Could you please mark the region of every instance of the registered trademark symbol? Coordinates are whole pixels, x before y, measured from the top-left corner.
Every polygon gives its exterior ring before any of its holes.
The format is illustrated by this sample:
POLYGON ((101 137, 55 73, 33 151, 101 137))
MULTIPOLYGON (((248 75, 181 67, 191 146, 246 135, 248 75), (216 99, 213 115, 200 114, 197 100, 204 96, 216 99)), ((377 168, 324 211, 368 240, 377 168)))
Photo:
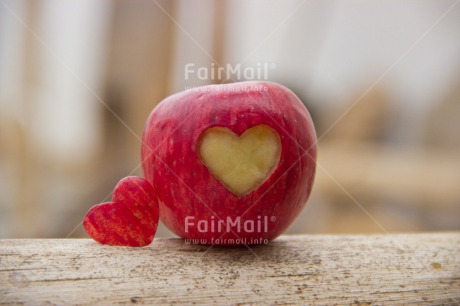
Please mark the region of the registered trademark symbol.
POLYGON ((276 220, 276 218, 277 217, 274 216, 270 217, 270 221, 273 222, 277 221, 276 220))

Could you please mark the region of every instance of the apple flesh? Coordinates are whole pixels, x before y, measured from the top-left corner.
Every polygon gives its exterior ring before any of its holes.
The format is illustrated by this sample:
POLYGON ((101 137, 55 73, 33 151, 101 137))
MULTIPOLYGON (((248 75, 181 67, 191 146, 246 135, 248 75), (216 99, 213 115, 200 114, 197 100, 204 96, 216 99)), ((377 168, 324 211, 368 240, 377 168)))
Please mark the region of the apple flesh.
POLYGON ((204 133, 199 146, 199 155, 202 161, 216 178, 220 180, 222 184, 234 194, 239 197, 259 186, 269 175, 278 163, 281 150, 281 144, 278 135, 269 127, 265 125, 258 125, 247 130, 239 137, 229 129, 220 127, 214 127, 209 129, 204 133))
POLYGON ((316 166, 316 136, 314 126, 308 111, 299 99, 287 87, 271 82, 244 82, 222 85, 213 85, 172 95, 161 102, 152 112, 144 128, 142 148, 142 165, 145 178, 152 184, 159 203, 161 221, 171 230, 182 238, 191 239, 193 243, 225 245, 256 244, 264 243, 277 237, 289 227, 305 206, 313 185, 316 166))

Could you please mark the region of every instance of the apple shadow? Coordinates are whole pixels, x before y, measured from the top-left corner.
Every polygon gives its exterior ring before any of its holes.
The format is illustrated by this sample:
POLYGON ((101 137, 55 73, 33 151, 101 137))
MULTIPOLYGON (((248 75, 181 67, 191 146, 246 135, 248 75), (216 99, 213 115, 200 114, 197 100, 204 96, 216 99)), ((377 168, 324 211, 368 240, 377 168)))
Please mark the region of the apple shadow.
POLYGON ((310 249, 304 245, 300 248, 288 241, 275 239, 267 244, 225 246, 194 244, 187 244, 184 239, 173 239, 176 247, 174 251, 181 252, 186 252, 200 256, 204 260, 211 260, 222 265, 226 265, 238 263, 238 266, 242 268, 246 265, 251 265, 252 268, 257 267, 257 263, 262 268, 268 264, 287 264, 292 265, 299 264, 312 266, 316 266, 320 265, 322 261, 320 257, 326 249, 320 251, 312 245, 310 249))

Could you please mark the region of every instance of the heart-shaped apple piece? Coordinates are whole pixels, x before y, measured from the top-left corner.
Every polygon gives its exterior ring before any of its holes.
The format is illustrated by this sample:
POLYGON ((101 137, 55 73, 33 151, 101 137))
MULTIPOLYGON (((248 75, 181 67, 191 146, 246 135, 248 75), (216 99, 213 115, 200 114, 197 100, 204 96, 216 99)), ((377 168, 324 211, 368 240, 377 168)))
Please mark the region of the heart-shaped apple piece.
POLYGON ((115 188, 112 198, 112 202, 103 203, 93 206, 86 215, 83 222, 84 228, 91 237, 98 242, 110 245, 138 247, 147 245, 152 242, 157 229, 159 214, 158 204, 152 186, 147 180, 137 177, 126 177, 119 182, 115 188))
POLYGON ((240 197, 257 188, 265 181, 276 167, 279 161, 281 152, 281 143, 278 135, 273 129, 266 125, 257 125, 245 131, 240 137, 227 128, 219 127, 213 127, 206 130, 202 135, 199 147, 199 155, 201 160, 215 177, 229 190, 238 197, 240 197))

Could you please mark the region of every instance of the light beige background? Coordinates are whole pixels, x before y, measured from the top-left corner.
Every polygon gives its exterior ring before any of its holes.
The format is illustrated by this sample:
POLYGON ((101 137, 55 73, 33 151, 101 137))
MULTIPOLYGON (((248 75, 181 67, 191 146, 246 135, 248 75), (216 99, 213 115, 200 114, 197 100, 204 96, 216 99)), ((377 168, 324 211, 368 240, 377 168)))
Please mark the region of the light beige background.
MULTIPOLYGON (((86 237, 80 223, 90 206, 109 199, 111 191, 118 180, 127 175, 140 175, 140 137, 146 118, 155 105, 165 97, 184 88, 218 82, 214 80, 184 79, 184 68, 187 63, 208 67, 214 62, 248 67, 263 63, 270 64, 268 79, 288 86, 303 100, 312 113, 319 137, 319 165, 314 191, 307 207, 289 233, 356 233, 460 229, 460 136, 460 35, 460 6, 451 0, 415 1, 114 1, 1 0, 0 5, 0 238, 41 237, 86 237)), ((172 235, 165 229, 160 227, 159 236, 172 235)))

